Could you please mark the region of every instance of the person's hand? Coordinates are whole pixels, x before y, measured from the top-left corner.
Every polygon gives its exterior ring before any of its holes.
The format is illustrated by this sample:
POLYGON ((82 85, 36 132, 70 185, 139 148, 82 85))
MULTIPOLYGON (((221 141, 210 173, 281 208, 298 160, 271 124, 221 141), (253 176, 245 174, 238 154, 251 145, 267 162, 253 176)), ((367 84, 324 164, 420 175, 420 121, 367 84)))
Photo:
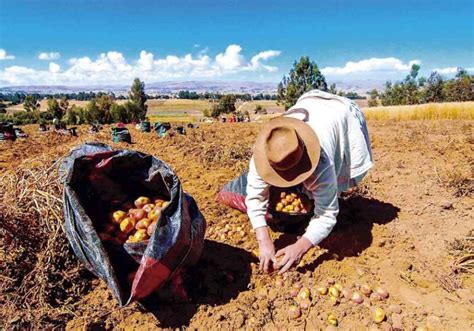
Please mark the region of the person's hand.
POLYGON ((312 247, 312 243, 307 239, 305 237, 301 237, 297 242, 282 249, 277 252, 275 257, 278 258, 282 257, 276 265, 280 270, 278 274, 282 274, 290 269, 291 266, 298 264, 304 254, 312 247))
POLYGON ((267 227, 256 228, 256 235, 259 246, 259 250, 260 270, 268 273, 271 269, 277 262, 275 256, 275 251, 274 244, 270 237, 267 227))

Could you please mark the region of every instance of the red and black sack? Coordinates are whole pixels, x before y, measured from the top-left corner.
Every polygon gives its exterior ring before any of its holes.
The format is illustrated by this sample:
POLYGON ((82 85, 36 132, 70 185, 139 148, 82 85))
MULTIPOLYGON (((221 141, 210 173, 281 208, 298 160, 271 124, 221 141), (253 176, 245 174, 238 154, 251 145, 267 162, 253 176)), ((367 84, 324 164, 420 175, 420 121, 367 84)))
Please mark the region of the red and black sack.
POLYGON ((133 300, 141 299, 158 289, 174 276, 198 261, 203 249, 205 228, 205 220, 193 198, 182 190, 181 184, 177 176, 167 164, 153 156, 130 150, 112 150, 109 146, 98 143, 87 143, 72 150, 60 167, 60 174, 64 182, 64 211, 66 235, 76 255, 92 273, 106 281, 113 294, 121 305, 126 305, 133 300), (110 217, 110 211, 128 201, 132 201, 139 196, 164 196, 170 204, 163 210, 156 229, 148 241, 118 245, 99 240, 97 229, 99 225, 110 217), (134 278, 129 279, 135 270, 134 278))

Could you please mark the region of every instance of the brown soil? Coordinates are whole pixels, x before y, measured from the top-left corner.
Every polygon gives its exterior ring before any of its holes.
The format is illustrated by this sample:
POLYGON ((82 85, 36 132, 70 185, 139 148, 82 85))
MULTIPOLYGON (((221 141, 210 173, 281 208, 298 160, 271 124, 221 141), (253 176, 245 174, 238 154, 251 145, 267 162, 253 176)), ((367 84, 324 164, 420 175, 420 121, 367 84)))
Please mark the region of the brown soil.
MULTIPOLYGON (((247 216, 216 203, 215 196, 222 186, 246 169, 259 124, 220 124, 189 130, 188 135, 163 139, 131 129, 133 145, 111 143, 108 128, 95 136, 88 134, 85 127, 80 129, 78 138, 36 132, 36 127, 27 127, 30 138, 0 145, 0 243, 1 279, 0 314, 1 328, 86 328, 129 329, 180 328, 203 329, 208 328, 323 329, 327 327, 327 315, 332 312, 336 316, 341 329, 388 329, 401 321, 403 329, 409 330, 423 326, 438 329, 466 330, 474 328, 474 279, 471 274, 460 272, 470 268, 469 260, 464 270, 456 264, 466 246, 458 243, 473 230, 473 167, 472 122, 446 121, 413 122, 369 122, 376 166, 356 191, 340 200, 341 210, 336 228, 320 247, 309 252, 299 267, 286 274, 282 284, 277 284, 279 276, 260 274, 254 254, 257 247, 247 216), (186 191, 194 196, 208 223, 204 253, 199 265, 188 272, 190 302, 171 302, 153 295, 144 302, 120 308, 103 282, 82 268, 69 250, 61 225, 61 186, 57 176, 57 160, 76 144, 93 140, 106 142, 117 148, 129 148, 152 154, 170 164, 178 174, 186 191), (344 301, 332 307, 327 296, 318 295, 316 288, 333 280, 355 290, 362 284, 385 287, 391 295, 385 301, 356 305, 344 301), (287 312, 289 307, 298 302, 289 294, 296 283, 311 289, 311 308, 302 311, 302 317, 290 321, 287 312), (372 309, 376 306, 386 310, 386 321, 377 326, 372 320, 372 309), (246 233, 243 238, 235 231, 223 233, 226 224, 233 228, 241 226, 246 233)), ((274 233, 277 248, 296 238, 274 233)))

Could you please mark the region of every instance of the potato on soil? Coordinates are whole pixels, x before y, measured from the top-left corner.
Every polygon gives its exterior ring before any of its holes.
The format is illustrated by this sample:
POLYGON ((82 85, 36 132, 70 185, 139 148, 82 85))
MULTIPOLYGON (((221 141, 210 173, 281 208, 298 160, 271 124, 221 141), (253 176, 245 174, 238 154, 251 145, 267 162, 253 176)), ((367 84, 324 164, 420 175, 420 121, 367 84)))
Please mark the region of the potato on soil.
POLYGON ((352 295, 351 299, 353 303, 359 304, 363 303, 364 299, 364 297, 358 292, 354 292, 352 295))
POLYGON ((332 313, 330 313, 327 318, 327 322, 329 325, 336 326, 338 325, 337 317, 332 313))
POLYGON ((288 310, 288 317, 291 319, 296 319, 300 317, 301 315, 301 311, 299 307, 292 305, 291 305, 288 310))
POLYGON ((310 293, 309 289, 305 288, 302 288, 299 293, 298 296, 298 298, 303 300, 305 299, 309 299, 310 297, 310 293))
POLYGON ((328 288, 324 286, 319 287, 317 288, 317 292, 322 295, 326 295, 328 292, 328 288))
POLYGON ((385 312, 380 307, 376 307, 373 312, 373 318, 374 322, 378 324, 385 320, 385 312))
POLYGON ((329 289, 329 294, 334 297, 338 298, 340 294, 340 292, 336 287, 332 286, 329 289))
POLYGON ((299 302, 300 308, 304 310, 309 309, 309 308, 311 305, 311 301, 308 299, 301 299, 299 302))

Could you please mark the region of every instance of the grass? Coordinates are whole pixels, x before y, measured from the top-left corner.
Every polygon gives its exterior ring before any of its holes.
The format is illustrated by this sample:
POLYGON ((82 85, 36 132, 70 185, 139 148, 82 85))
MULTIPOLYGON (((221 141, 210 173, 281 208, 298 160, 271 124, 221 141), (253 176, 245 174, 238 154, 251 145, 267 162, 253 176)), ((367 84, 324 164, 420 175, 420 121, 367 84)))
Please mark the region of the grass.
POLYGON ((192 116, 181 114, 182 115, 178 115, 174 114, 176 115, 154 115, 148 116, 152 124, 158 121, 160 122, 164 122, 193 123, 199 121, 199 117, 197 116, 192 116))
POLYGON ((173 99, 168 99, 166 100, 148 100, 146 104, 147 104, 148 108, 148 115, 151 116, 168 113, 185 113, 195 115, 202 115, 202 111, 211 107, 212 103, 206 100, 195 100, 173 99))
POLYGON ((378 107, 364 108, 364 113, 367 120, 394 120, 398 121, 403 120, 440 120, 444 119, 461 120, 470 120, 474 119, 474 102, 452 102, 448 103, 434 103, 418 105, 402 106, 394 106, 378 107))

